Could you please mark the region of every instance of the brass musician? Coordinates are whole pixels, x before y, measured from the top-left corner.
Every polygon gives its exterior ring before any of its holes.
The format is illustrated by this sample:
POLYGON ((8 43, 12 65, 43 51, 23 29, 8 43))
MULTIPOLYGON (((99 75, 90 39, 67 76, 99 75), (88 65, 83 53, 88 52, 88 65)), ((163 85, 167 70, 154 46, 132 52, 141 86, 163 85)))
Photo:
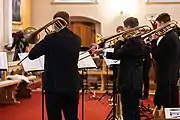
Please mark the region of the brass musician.
POLYGON ((34 42, 38 42, 31 50, 28 55, 29 59, 33 60, 43 55, 45 55, 45 65, 43 77, 43 91, 45 91, 46 106, 47 112, 47 116, 49 120, 61 120, 62 118, 61 111, 63 111, 65 119, 66 120, 78 120, 78 107, 79 95, 80 83, 81 79, 79 73, 77 64, 78 64, 79 53, 81 48, 81 38, 72 32, 68 27, 68 26, 70 22, 70 18, 68 13, 64 11, 60 11, 53 15, 53 20, 44 26, 33 33, 29 36, 29 41, 33 42, 34 39, 30 39, 36 37, 42 30, 46 29, 49 25, 54 25, 55 29, 55 31, 45 36, 45 38, 39 42, 38 41, 34 41, 34 42), (69 47, 66 46, 69 45, 69 47))
MULTIPOLYGON (((179 106, 178 91, 177 83, 178 77, 177 79, 178 74, 179 54, 180 49, 179 44, 179 39, 177 33, 173 30, 175 29, 170 29, 169 31, 164 34, 164 35, 159 37, 157 34, 153 34, 152 39, 154 40, 151 42, 152 46, 152 52, 153 58, 156 62, 156 82, 157 88, 155 94, 154 100, 154 104, 158 106, 158 109, 160 109, 162 105, 164 107, 162 108, 173 107, 177 107, 179 106)), ((157 29, 161 27, 171 21, 170 15, 167 13, 161 13, 156 19, 157 29)))

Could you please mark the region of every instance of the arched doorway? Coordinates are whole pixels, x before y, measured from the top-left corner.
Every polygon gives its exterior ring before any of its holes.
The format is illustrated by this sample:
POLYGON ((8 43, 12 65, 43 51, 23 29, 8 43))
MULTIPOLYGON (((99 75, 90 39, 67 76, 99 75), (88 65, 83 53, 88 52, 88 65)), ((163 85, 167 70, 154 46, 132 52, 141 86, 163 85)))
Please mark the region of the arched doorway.
POLYGON ((82 46, 83 46, 90 47, 88 46, 92 43, 95 43, 96 41, 96 34, 99 33, 100 33, 100 22, 97 21, 86 17, 78 16, 71 16, 71 22, 70 27, 73 32, 81 37, 82 41, 82 46))

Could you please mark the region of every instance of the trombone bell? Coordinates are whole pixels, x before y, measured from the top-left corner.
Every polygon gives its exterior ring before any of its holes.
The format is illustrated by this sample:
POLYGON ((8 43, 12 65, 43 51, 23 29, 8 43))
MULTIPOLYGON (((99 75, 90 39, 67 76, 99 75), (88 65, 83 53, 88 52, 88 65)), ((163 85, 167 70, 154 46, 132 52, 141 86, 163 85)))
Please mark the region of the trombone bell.
POLYGON ((25 41, 31 44, 34 44, 38 42, 39 41, 39 37, 38 36, 33 34, 33 32, 34 32, 37 30, 33 27, 27 27, 24 31, 24 37, 25 41))
POLYGON ((36 44, 40 39, 39 33, 43 31, 44 29, 46 33, 46 34, 50 34, 56 32, 58 32, 65 28, 67 25, 68 27, 68 23, 62 18, 58 17, 54 19, 42 27, 36 30, 35 28, 31 27, 26 28, 24 31, 24 37, 25 41, 31 44, 36 44), (49 29, 50 26, 53 26, 54 27, 54 31, 50 30, 49 29))

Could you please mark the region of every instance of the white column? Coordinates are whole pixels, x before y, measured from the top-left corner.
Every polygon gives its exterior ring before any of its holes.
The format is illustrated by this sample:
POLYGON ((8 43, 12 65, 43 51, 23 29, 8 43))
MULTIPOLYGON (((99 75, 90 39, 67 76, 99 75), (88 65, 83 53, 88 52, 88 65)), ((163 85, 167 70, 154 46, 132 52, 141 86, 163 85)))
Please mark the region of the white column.
POLYGON ((3 10, 4 12, 3 7, 3 0, 0 0, 0 51, 4 50, 3 49, 4 40, 3 39, 3 10))
POLYGON ((3 16, 4 20, 4 27, 3 25, 4 29, 4 45, 11 44, 12 42, 12 0, 4 0, 3 6, 4 4, 3 8, 4 6, 4 18, 3 16))

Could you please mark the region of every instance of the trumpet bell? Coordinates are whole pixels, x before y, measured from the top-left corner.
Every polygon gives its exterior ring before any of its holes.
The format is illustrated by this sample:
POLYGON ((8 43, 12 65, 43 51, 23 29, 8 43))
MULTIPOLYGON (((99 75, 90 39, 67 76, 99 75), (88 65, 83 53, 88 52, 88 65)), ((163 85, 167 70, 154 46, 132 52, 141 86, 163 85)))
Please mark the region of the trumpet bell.
POLYGON ((40 38, 37 34, 32 34, 37 30, 33 27, 26 27, 28 28, 24 29, 24 37, 25 41, 31 44, 34 44, 38 42, 40 38))
POLYGON ((155 20, 158 16, 158 14, 154 13, 150 14, 148 14, 144 17, 148 20, 151 21, 155 21, 155 20))
POLYGON ((158 16, 158 14, 148 14, 147 16, 146 14, 146 19, 149 20, 154 30, 155 29, 157 28, 157 24, 156 24, 155 20, 158 16))
POLYGON ((96 43, 98 44, 102 42, 103 40, 103 36, 100 34, 96 34, 96 43))

